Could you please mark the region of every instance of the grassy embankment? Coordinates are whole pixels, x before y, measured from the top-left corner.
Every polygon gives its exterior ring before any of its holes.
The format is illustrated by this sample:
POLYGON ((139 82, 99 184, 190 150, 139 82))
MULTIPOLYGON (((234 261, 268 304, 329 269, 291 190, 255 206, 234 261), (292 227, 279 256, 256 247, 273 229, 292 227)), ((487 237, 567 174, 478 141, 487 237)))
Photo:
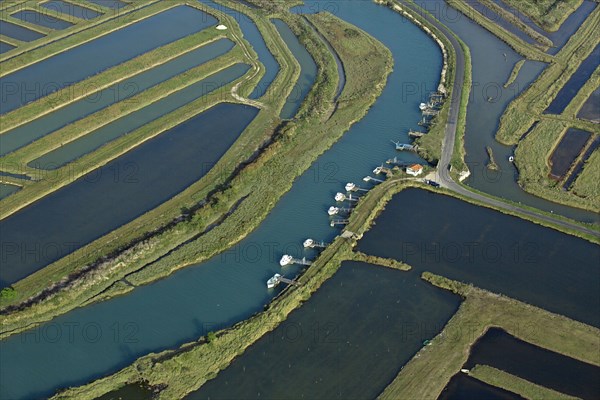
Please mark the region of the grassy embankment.
MULTIPOLYGON (((560 120, 544 119, 520 142, 515 154, 516 164, 519 170, 519 185, 526 191, 541 197, 547 198, 559 203, 600 213, 600 182, 596 179, 586 179, 583 174, 576 180, 578 190, 572 190, 566 191, 562 189, 562 183, 549 178, 550 167, 549 160, 554 150, 568 129, 573 126, 581 128, 578 124, 565 122, 560 120), (583 181, 579 180, 584 176, 583 181)), ((595 158, 590 158, 584 167, 590 171, 597 170, 595 158)), ((586 147, 594 141, 595 135, 600 134, 600 127, 597 127, 586 147)), ((580 155, 580 158, 585 152, 585 148, 580 155)), ((577 158, 572 165, 577 165, 577 158)))
MULTIPOLYGON (((145 106, 152 100, 158 99, 154 96, 150 98, 148 94, 161 86, 160 97, 164 97, 172 90, 175 78, 161 83, 141 93, 135 93, 126 101, 118 102, 96 113, 74 122, 0 158, 0 168, 5 171, 27 175, 35 181, 43 180, 49 173, 34 168, 28 167, 27 163, 37 157, 85 134, 101 126, 145 106), (69 130, 74 130, 73 126, 77 126, 76 132, 68 134, 69 130)), ((68 97, 67 91, 82 93, 83 101, 87 98, 106 95, 101 89, 117 83, 127 84, 130 77, 164 64, 221 38, 233 39, 231 36, 212 29, 207 29, 138 57, 87 80, 82 84, 60 92, 60 97, 68 97)), ((7 114, 6 122, 0 131, 0 135, 7 133, 14 128, 31 119, 35 119, 56 109, 53 99, 46 97, 31 104, 35 107, 26 107, 7 114)), ((16 210, 7 208, 2 210, 2 219, 16 210)), ((238 59, 243 61, 237 48, 238 59)), ((62 106, 72 102, 68 99, 68 103, 60 104, 62 106)))
POLYGON ((498 369, 485 365, 477 365, 469 371, 470 376, 490 385, 504 389, 520 395, 526 399, 537 400, 551 399, 554 400, 575 400, 576 398, 533 383, 498 369))
POLYGON ((502 7, 496 3, 492 0, 477 0, 481 3, 493 11, 532 38, 538 42, 543 48, 547 48, 553 46, 553 42, 548 38, 535 30, 523 22, 515 15, 511 12, 502 7))
MULTIPOLYGON (((231 148, 203 178, 172 199, 137 219, 13 285, 16 290, 14 297, 1 299, 3 307, 21 304, 29 299, 34 299, 35 307, 23 306, 21 311, 13 312, 3 320, 3 332, 17 326, 23 327, 33 320, 43 321, 78 306, 127 274, 154 260, 180 243, 189 239, 224 214, 233 204, 215 198, 196 216, 186 215, 180 222, 183 206, 192 209, 216 187, 223 185, 228 176, 236 170, 241 160, 249 159, 261 143, 271 135, 277 123, 277 118, 262 110, 231 148)), ((236 102, 228 91, 237 83, 234 81, 219 91, 197 100, 171 113, 136 131, 142 135, 147 132, 162 131, 201 112, 208 107, 223 101, 236 102)), ((289 74, 291 67, 279 74, 273 86, 281 86, 292 79, 289 74)), ((237 31, 236 37, 241 37, 237 23, 228 17, 221 16, 221 20, 226 22, 232 31, 237 31)), ((249 90, 258 82, 262 74, 255 74, 240 91, 249 90)), ((246 60, 262 70, 250 46, 239 42, 253 54, 251 60, 246 60)), ((279 58, 292 56, 278 50, 279 58)), ((134 140, 120 145, 136 145, 134 140)), ((253 74, 251 70, 242 80, 253 74)))
MULTIPOLYGON (((154 386, 168 384, 167 388, 161 393, 161 398, 181 398, 184 394, 197 388, 224 368, 249 346, 287 317, 290 312, 301 305, 327 279, 332 276, 343 260, 353 258, 351 251, 352 240, 339 237, 323 252, 318 259, 299 279, 301 286, 287 291, 268 305, 265 311, 216 334, 216 338, 209 343, 203 339, 183 346, 179 349, 146 356, 116 374, 83 387, 70 390, 58 396, 58 398, 92 398, 117 388, 128 382, 144 380, 154 386)), ((300 129, 310 132, 317 142, 324 141, 331 143, 337 139, 331 135, 339 136, 352 123, 362 116, 382 90, 387 75, 391 68, 391 58, 387 49, 366 34, 330 15, 313 15, 308 18, 332 44, 342 60, 347 76, 347 82, 341 95, 339 106, 331 116, 312 113, 304 104, 305 120, 293 123, 294 134, 286 134, 286 141, 295 142, 294 150, 301 146, 302 133, 300 129)), ((353 221, 348 228, 353 230, 359 235, 370 214, 360 212, 361 207, 366 207, 370 203, 366 202, 359 205, 352 217, 353 221)), ((337 81, 324 81, 320 76, 314 90, 318 90, 320 85, 327 85, 327 90, 320 98, 326 103, 335 96, 337 81)), ((231 229, 224 226, 231 221, 229 217, 225 223, 214 230, 231 229)), ((256 208, 253 204, 252 209, 256 214, 256 208)), ((332 70, 336 71, 335 62, 332 70)))
MULTIPOLYGON (((596 150, 587 161, 582 172, 576 180, 572 190, 577 196, 582 197, 600 199, 600 186, 598 183, 598 178, 600 175, 600 151, 596 150)), ((600 201, 599 199, 596 204, 600 201)))
POLYGON ((533 60, 547 62, 551 62, 553 57, 544 53, 545 48, 541 49, 533 45, 526 42, 512 33, 506 30, 489 19, 470 6, 466 0, 449 0, 448 5, 456 9, 495 35, 501 40, 505 42, 517 52, 527 58, 533 60))
MULTIPOLYGON (((338 269, 342 261, 351 259, 389 266, 391 261, 352 252, 352 248, 377 217, 394 194, 407 187, 419 187, 427 190, 431 188, 415 181, 393 179, 373 188, 361 201, 353 212, 346 230, 352 236, 348 240, 339 235, 334 241, 299 279, 303 286, 288 291, 268 305, 264 311, 230 328, 217 333, 216 339, 209 343, 203 338, 196 342, 187 344, 176 350, 146 356, 115 374, 78 388, 69 389, 56 398, 93 398, 118 388, 128 383, 144 381, 156 386, 173 383, 162 395, 167 398, 180 396, 187 391, 192 390, 212 378, 246 348, 263 335, 273 329, 295 308, 299 306, 315 290, 338 269), (184 384, 189 376, 194 385, 184 384)), ((479 321, 480 325, 473 325, 478 331, 468 330, 472 335, 458 338, 467 339, 466 351, 452 354, 455 342, 446 345, 447 351, 439 358, 444 362, 429 361, 410 368, 422 371, 420 377, 406 386, 406 380, 411 374, 401 374, 388 390, 390 398, 423 398, 423 387, 430 378, 424 379, 436 365, 443 370, 433 375, 440 392, 452 375, 457 372, 468 356, 468 347, 486 331, 481 325, 496 326, 497 315, 509 321, 500 325, 512 334, 530 342, 587 362, 598 364, 600 360, 590 360, 590 356, 594 357, 593 346, 597 346, 597 329, 499 295, 492 294, 461 283, 448 281, 440 277, 446 288, 451 288, 460 294, 462 289, 468 290, 469 296, 445 329, 445 337, 455 337, 460 330, 470 327, 469 320, 479 321), (514 328, 535 327, 538 319, 544 323, 543 328, 551 323, 550 335, 544 335, 544 330, 533 332, 515 333, 514 328), (413 397, 398 397, 397 390, 408 390, 413 397), (523 311, 535 310, 533 319, 523 318, 523 311), (560 341, 567 333, 573 333, 568 344, 560 341), (532 325, 521 325, 522 320, 531 321, 532 325)), ((405 270, 410 266, 400 263, 400 269, 405 270)), ((439 348, 438 342, 434 341, 434 347, 439 348)))
MULTIPOLYGON (((0 128, 0 134, 83 98, 93 95, 115 83, 124 81, 141 72, 163 63, 190 46, 199 45, 203 39, 213 35, 210 28, 202 31, 134 58, 121 64, 117 65, 87 79, 64 88, 3 115, 3 122, 0 128)), ((1 76, 6 76, 11 72, 65 51, 88 40, 80 37, 89 36, 91 30, 70 37, 37 50, 33 50, 3 63, 1 76), (29 61, 33 57, 34 61, 29 61)), ((126 18, 113 20, 102 26, 104 32, 109 24, 113 27, 106 34, 161 12, 180 3, 178 2, 157 4, 135 13, 136 18, 134 22, 126 18)), ((96 33, 90 40, 95 38, 100 34, 96 33)), ((219 33, 224 36, 224 32, 219 33)))
POLYGON ((519 171, 519 183, 523 189, 537 196, 543 197, 562 204, 594 211, 598 211, 598 197, 588 195, 599 191, 600 181, 586 181, 592 184, 587 196, 577 196, 575 191, 563 191, 562 186, 548 177, 550 168, 548 158, 568 127, 573 127, 586 130, 595 134, 600 134, 600 127, 596 124, 576 117, 578 111, 600 82, 600 69, 596 70, 590 79, 573 99, 561 115, 544 114, 544 111, 562 88, 577 70, 582 61, 586 59, 600 40, 593 32, 600 29, 600 10, 596 8, 576 33, 556 56, 553 63, 545 69, 535 82, 518 97, 510 103, 502 117, 496 137, 500 142, 509 145, 517 145, 515 163, 519 171), (537 120, 539 124, 523 138, 537 120))
MULTIPOLYGON (((45 37, 29 42, 20 42, 17 48, 0 55, 0 62, 7 61, 3 66, 0 76, 21 68, 63 51, 130 24, 147 15, 148 9, 155 9, 154 6, 160 9, 169 8, 173 4, 178 4, 178 0, 164 4, 153 5, 156 3, 164 3, 157 0, 144 1, 136 0, 131 2, 128 7, 117 10, 110 9, 88 2, 82 1, 86 7, 104 14, 90 20, 81 20, 61 13, 59 17, 76 24, 69 28, 62 30, 56 30, 50 33, 45 37), (22 57, 20 62, 13 62, 16 56, 22 57)), ((38 1, 27 1, 17 4, 10 2, 1 2, 7 6, 1 10, 2 14, 11 12, 12 8, 20 9, 26 6, 44 14, 45 8, 41 7, 38 1)), ((48 10, 49 15, 54 15, 55 11, 48 10)))
POLYGON ((600 39, 594 32, 600 28, 600 8, 596 8, 556 56, 553 61, 531 85, 510 103, 502 117, 496 136, 497 140, 506 145, 517 145, 522 136, 528 131, 535 121, 540 120, 544 111, 557 95, 559 91, 576 71, 580 64, 593 50, 600 39))
POLYGON ((580 6, 583 0, 502 0, 507 4, 521 12, 527 16, 541 28, 549 32, 557 31, 570 14, 580 6))
POLYGON ((513 68, 509 77, 503 86, 504 88, 508 88, 516 79, 522 67, 526 60, 524 59, 517 61, 517 62, 513 68))
MULTIPOLYGON (((348 80, 335 114, 330 117, 331 102, 337 86, 337 72, 334 58, 325 50, 317 48, 318 37, 314 38, 313 46, 308 45, 309 51, 320 51, 313 54, 320 68, 317 86, 309 94, 299 113, 302 117, 285 124, 276 141, 263 150, 258 158, 243 166, 231 180, 224 180, 219 191, 211 193, 210 202, 191 216, 189 221, 184 221, 171 228, 140 241, 100 263, 92 264, 92 270, 68 284, 67 289, 54 291, 33 306, 12 312, 6 319, 5 334, 11 334, 33 323, 38 323, 68 311, 88 301, 111 287, 109 293, 133 289, 122 282, 110 287, 126 275, 129 282, 146 282, 166 275, 191 263, 201 261, 239 241, 260 223, 282 194, 289 189, 294 178, 309 166, 316 156, 333 144, 347 127, 360 118, 382 88, 384 80, 373 86, 372 77, 385 76, 391 69, 391 60, 384 48, 371 39, 367 40, 361 35, 355 39, 345 38, 349 45, 358 43, 358 49, 338 49, 345 54, 345 61, 352 70, 353 81, 348 80), (244 196, 248 196, 222 224, 198 240, 199 232, 226 212, 244 196), (189 239, 196 239, 161 261, 167 268, 157 268, 156 264, 143 268, 189 239), (357 58, 354 51, 368 56, 357 58), (370 70, 372 75, 364 75, 363 70, 370 70), (295 164, 290 166, 289 159, 295 159, 295 164), (320 135, 324 140, 313 140, 320 135), (135 276, 130 274, 140 270, 135 276), (315 125, 321 128, 315 131, 315 125), (321 122, 327 120, 326 126, 321 122)), ((83 250, 46 268, 24 281, 33 282, 28 285, 22 284, 17 292, 19 299, 12 300, 11 304, 20 304, 23 300, 38 293, 42 282, 55 281, 66 275, 78 273, 98 257, 98 251, 91 256, 83 250)), ((268 45, 275 39, 283 43, 268 20, 258 17, 257 23, 262 32, 271 29, 265 37, 268 45)), ((278 108, 272 111, 257 128, 261 133, 276 127, 278 108)), ((288 84, 287 68, 276 79, 278 85, 288 84)), ((206 197, 207 190, 190 192, 196 202, 206 197)), ((153 223, 155 219, 149 219, 142 225, 135 225, 141 234, 148 231, 147 225, 153 223)), ((265 95, 265 98, 282 103, 286 98, 265 95)), ((314 35, 308 27, 301 39, 306 40, 314 35)), ((274 47, 274 55, 286 54, 274 47)), ((99 243, 111 245, 109 241, 104 238, 99 243)), ((162 216, 153 212, 146 215, 162 216)), ((124 238, 137 237, 120 235, 124 238)), ((225 177, 231 175, 226 170, 225 177)))
MULTIPOLYGON (((438 287, 449 290, 462 296, 464 300, 457 312, 446 325, 442 332, 431 341, 431 345, 423 347, 400 372, 394 380, 378 398, 382 399, 417 398, 432 399, 437 398, 452 376, 458 372, 467 360, 472 344, 491 327, 500 327, 515 337, 549 350, 595 365, 600 365, 598 336, 600 332, 598 329, 530 305, 462 283, 429 273, 425 271, 423 278, 438 287)), ((488 370, 488 377, 511 386, 509 390, 515 390, 514 382, 488 370)))

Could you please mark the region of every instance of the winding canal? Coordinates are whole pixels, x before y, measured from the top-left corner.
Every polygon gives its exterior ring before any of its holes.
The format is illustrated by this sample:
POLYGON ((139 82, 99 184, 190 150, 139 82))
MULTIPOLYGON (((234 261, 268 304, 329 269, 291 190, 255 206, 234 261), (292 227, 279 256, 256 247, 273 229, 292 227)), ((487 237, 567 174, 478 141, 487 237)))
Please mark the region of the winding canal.
MULTIPOLYGON (((335 2, 311 2, 295 11, 307 12, 328 11, 364 30, 382 42, 392 53, 395 64, 384 91, 364 118, 353 126, 338 143, 320 157, 309 170, 296 180, 292 188, 280 201, 261 225, 238 245, 206 262, 189 267, 153 284, 138 288, 130 294, 73 311, 35 329, 9 338, 0 343, 1 363, 5 382, 0 391, 3 398, 24 398, 49 395, 59 388, 84 383, 117 370, 129 364, 139 356, 194 340, 206 332, 231 325, 260 310, 278 291, 266 291, 265 280, 281 269, 276 261, 285 253, 301 256, 314 257, 315 253, 303 251, 300 244, 308 237, 330 242, 339 232, 328 225, 327 208, 333 204, 333 195, 351 181, 361 184, 361 179, 385 160, 396 155, 389 139, 407 141, 408 129, 416 129, 420 116, 418 105, 428 93, 437 88, 442 62, 440 49, 425 33, 396 13, 369 1, 339 1, 335 2), (90 337, 92 330, 101 334, 90 337), (62 368, 55 368, 58 359, 62 368)), ((498 59, 506 47, 469 25, 464 28, 474 41, 481 35, 481 47, 489 46, 485 53, 474 55, 474 63, 483 62, 486 56, 498 59)), ((257 49, 266 49, 263 39, 256 35, 256 26, 241 15, 239 19, 245 37, 257 49)), ((478 134, 492 140, 500 113, 487 107, 469 109, 470 114, 493 113, 483 132, 478 134)), ((533 64, 518 76, 522 86, 535 79, 543 66, 533 64)), ((506 65, 496 78, 503 83, 519 57, 508 50, 506 65)), ((257 52, 270 77, 275 77, 268 50, 257 52)), ((509 173, 510 179, 501 183, 507 187, 515 186, 513 173, 509 173)), ((292 276, 299 270, 292 266, 285 270, 286 275, 292 276)), ((416 155, 407 154, 398 156, 417 161, 416 155)), ((429 207, 425 203, 406 206, 411 207, 429 207)), ((484 82, 490 77, 477 75, 478 79, 484 82)), ((469 149, 469 134, 473 130, 467 130, 467 145, 469 149)))

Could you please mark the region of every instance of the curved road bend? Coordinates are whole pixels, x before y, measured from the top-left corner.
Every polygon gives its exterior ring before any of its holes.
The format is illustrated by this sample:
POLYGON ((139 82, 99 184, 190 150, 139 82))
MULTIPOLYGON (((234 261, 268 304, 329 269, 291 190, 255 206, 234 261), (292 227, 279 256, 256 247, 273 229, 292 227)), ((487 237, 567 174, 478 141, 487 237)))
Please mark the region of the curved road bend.
POLYGON ((454 181, 448 171, 454 148, 460 104, 465 73, 465 56, 463 50, 458 41, 447 27, 418 6, 401 1, 399 4, 417 13, 439 29, 447 38, 455 50, 456 58, 455 78, 453 84, 449 115, 445 130, 445 136, 442 144, 441 155, 435 174, 435 178, 442 186, 459 194, 485 204, 512 212, 516 212, 549 223, 596 237, 600 237, 599 231, 534 211, 510 204, 498 199, 485 196, 471 191, 454 181))

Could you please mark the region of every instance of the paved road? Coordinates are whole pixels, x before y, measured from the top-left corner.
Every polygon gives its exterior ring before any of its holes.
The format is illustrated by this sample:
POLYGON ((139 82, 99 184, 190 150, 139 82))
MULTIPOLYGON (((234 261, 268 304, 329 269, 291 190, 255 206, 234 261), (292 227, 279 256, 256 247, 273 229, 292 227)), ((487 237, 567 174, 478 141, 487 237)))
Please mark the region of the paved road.
POLYGON ((440 159, 435 175, 435 180, 444 187, 461 195, 497 208, 526 215, 548 223, 551 223, 564 228, 595 236, 600 237, 599 231, 570 222, 517 206, 473 192, 453 180, 449 173, 449 167, 453 152, 456 138, 457 123, 462 93, 462 86, 465 75, 465 57, 464 52, 458 41, 447 27, 415 5, 402 2, 403 7, 409 8, 416 12, 439 29, 447 37, 454 49, 456 56, 455 78, 453 84, 451 102, 440 159))

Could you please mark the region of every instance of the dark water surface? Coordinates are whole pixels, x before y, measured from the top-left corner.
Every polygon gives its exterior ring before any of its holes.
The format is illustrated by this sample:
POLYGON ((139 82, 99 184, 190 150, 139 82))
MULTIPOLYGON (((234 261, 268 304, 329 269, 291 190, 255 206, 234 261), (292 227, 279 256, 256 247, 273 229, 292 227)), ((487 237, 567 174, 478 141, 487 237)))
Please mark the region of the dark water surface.
POLYGON ((312 57, 286 23, 278 19, 274 19, 273 22, 288 47, 292 52, 294 56, 300 65, 301 69, 299 78, 296 82, 281 111, 280 116, 283 119, 290 119, 296 114, 306 96, 311 89, 315 81, 317 73, 317 66, 312 57))
POLYGON ((4 35, 11 38, 26 42, 30 42, 36 40, 45 36, 44 34, 7 21, 0 20, 0 34, 4 35))
POLYGON ((588 99, 584 104, 580 110, 577 115, 578 118, 585 119, 599 123, 600 123, 600 88, 595 89, 588 99))
POLYGON ((396 194, 377 219, 376 224, 359 243, 358 249, 368 254, 397 259, 408 263, 418 271, 428 271, 456 280, 472 283, 478 287, 502 294, 597 327, 600 327, 600 299, 598 295, 600 287, 600 247, 587 241, 514 217, 489 209, 473 205, 451 197, 418 189, 408 189, 396 194))
POLYGON ((86 20, 92 19, 97 17, 103 13, 98 12, 86 7, 60 0, 52 0, 42 3, 42 6, 52 11, 59 13, 70 15, 74 17, 86 20))
POLYGON ((526 400, 522 397, 514 393, 490 385, 462 373, 459 373, 453 377, 438 398, 438 400, 526 400))
POLYGON ((2 199, 22 189, 18 186, 10 184, 0 183, 0 199, 2 199))
POLYGON ((266 91, 277 75, 280 69, 279 65, 272 54, 267 47, 265 42, 256 25, 249 17, 241 12, 241 7, 230 8, 217 3, 211 0, 199 0, 201 3, 220 11, 234 18, 242 30, 244 38, 251 44, 253 49, 258 55, 260 61, 265 67, 265 73, 249 97, 253 99, 256 99, 264 95, 266 91))
POLYGON ((549 388, 565 394, 588 400, 600 398, 600 368, 595 366, 534 345, 516 338, 499 328, 492 328, 472 346, 470 355, 464 367, 470 369, 478 364, 491 366, 541 386, 549 388))
POLYGON ((0 54, 4 53, 11 50, 15 48, 15 46, 9 44, 4 42, 0 42, 0 54))
POLYGON ((3 287, 27 276, 46 265, 126 223, 166 201, 202 177, 207 171, 206 165, 213 165, 238 137, 257 112, 254 108, 226 103, 222 103, 140 145, 127 153, 45 197, 0 222, 2 248, 5 249, 0 276, 3 287))
POLYGON ((161 117, 201 97, 211 93, 245 74, 251 67, 246 64, 237 64, 207 77, 174 93, 173 93, 123 117, 116 119, 80 138, 66 144, 29 163, 31 167, 48 170, 54 170, 95 150, 111 141, 128 134, 161 117))
POLYGON ((188 70, 226 53, 234 46, 233 42, 227 39, 222 39, 189 52, 165 63, 133 76, 99 91, 95 91, 81 99, 15 128, 0 135, 0 155, 4 155, 20 148, 40 138, 89 115, 104 109, 118 102, 124 102, 146 90, 188 70))
POLYGON ((62 30, 74 25, 72 23, 56 18, 47 14, 43 14, 33 10, 21 10, 11 15, 15 18, 52 29, 62 30))
POLYGON ((585 146, 592 134, 591 133, 580 129, 571 128, 567 130, 554 150, 549 160, 551 167, 551 176, 557 179, 562 179, 569 170, 575 160, 579 155, 585 146))
POLYGON ((197 392, 190 394, 186 399, 280 399, 284 398, 329 399, 372 399, 377 397, 396 376, 399 370, 423 345, 423 341, 437 335, 459 306, 460 298, 447 292, 439 290, 421 280, 417 272, 408 273, 358 262, 344 262, 339 271, 329 280, 299 309, 291 313, 285 322, 259 340, 214 379, 208 382, 197 392))
POLYGON ((585 60, 580 65, 576 71, 558 93, 555 99, 551 103, 546 110, 545 113, 550 114, 561 114, 579 91, 588 80, 600 64, 600 43, 585 60))
POLYGON ((5 94, 0 101, 1 115, 14 110, 30 102, 46 96, 55 91, 71 85, 142 54, 202 30, 217 23, 215 18, 197 9, 187 6, 176 6, 158 14, 78 46, 26 67, 0 78, 0 86, 5 94), (167 29, 160 29, 160 27, 170 27, 167 29), (77 64, 77 68, 71 67, 77 64))
MULTIPOLYGON (((0 366, 5 373, 1 395, 10 398, 28 398, 33 393, 48 394, 61 387, 83 383, 118 370, 142 355, 195 340, 205 332, 207 326, 214 330, 232 325, 260 310, 279 290, 268 291, 264 282, 281 268, 277 262, 284 252, 314 258, 314 252, 303 252, 302 241, 308 237, 329 241, 340 232, 330 227, 327 209, 333 202, 333 195, 349 181, 362 183, 361 179, 383 161, 397 154, 389 139, 406 139, 407 130, 418 128, 420 94, 405 93, 405 82, 417 82, 433 89, 437 86, 441 67, 441 51, 421 30, 397 14, 370 1, 339 1, 336 15, 371 33, 391 50, 395 61, 393 73, 389 77, 385 89, 364 118, 352 126, 342 139, 320 157, 306 173, 296 180, 290 192, 284 195, 262 224, 240 244, 206 262, 188 267, 156 283, 138 288, 126 296, 75 310, 35 329, 0 342, 0 366), (59 340, 49 341, 53 328, 67 329, 73 323, 78 327, 76 336, 71 342, 65 334, 59 340), (81 336, 83 327, 90 323, 101 328, 104 335, 93 343, 81 336), (61 360, 61 371, 54 368, 56 360, 61 360), (398 94, 404 94, 404 101, 398 102, 398 94), (115 338, 114 330, 118 328, 121 335, 115 338)), ((286 268, 285 274, 294 275, 299 269, 293 266, 286 268)), ((413 154, 400 155, 404 160, 417 159, 413 154)), ((245 37, 249 36, 244 28, 249 26, 241 24, 245 37)))

